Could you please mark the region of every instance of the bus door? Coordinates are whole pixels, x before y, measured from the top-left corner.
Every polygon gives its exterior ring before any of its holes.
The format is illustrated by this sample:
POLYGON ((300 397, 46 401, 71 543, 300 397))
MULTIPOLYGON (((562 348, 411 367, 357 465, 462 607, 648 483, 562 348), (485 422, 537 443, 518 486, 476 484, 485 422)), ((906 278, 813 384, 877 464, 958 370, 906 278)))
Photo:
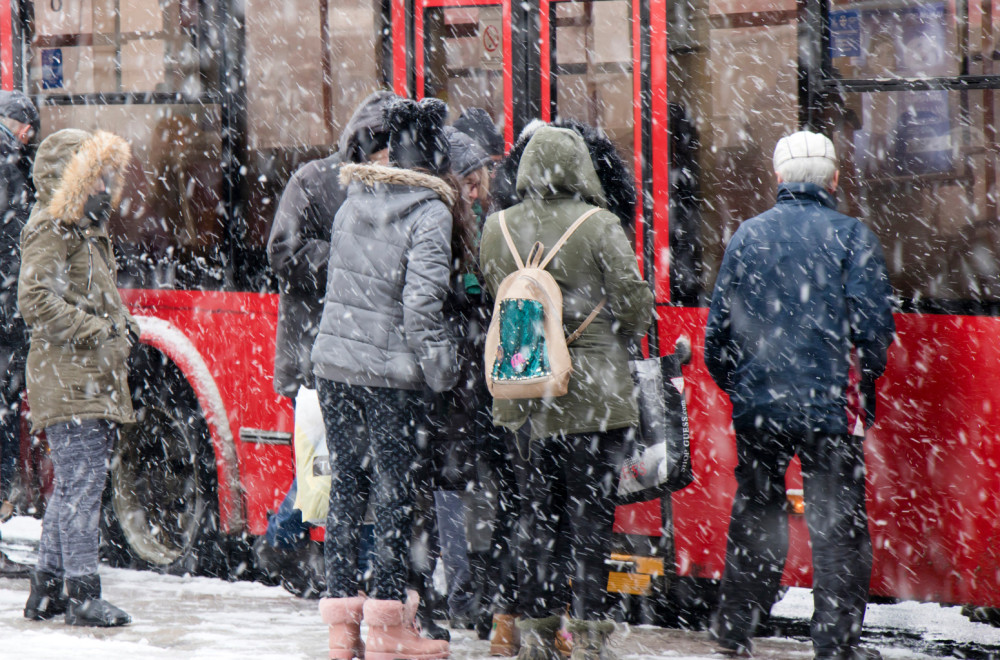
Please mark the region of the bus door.
MULTIPOLYGON (((450 117, 453 121, 467 108, 478 107, 487 110, 509 146, 515 138, 512 69, 511 1, 507 0, 498 3, 494 0, 417 0, 414 18, 414 98, 437 97, 448 103, 450 117)), ((397 75, 397 93, 401 93, 399 79, 397 75)))

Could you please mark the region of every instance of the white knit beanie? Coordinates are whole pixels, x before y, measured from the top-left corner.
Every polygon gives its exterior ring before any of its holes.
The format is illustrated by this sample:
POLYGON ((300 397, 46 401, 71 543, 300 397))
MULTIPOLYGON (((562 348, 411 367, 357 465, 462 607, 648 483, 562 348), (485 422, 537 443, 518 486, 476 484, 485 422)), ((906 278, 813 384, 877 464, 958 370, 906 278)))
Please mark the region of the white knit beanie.
POLYGON ((775 148, 773 158, 773 164, 776 171, 789 160, 801 158, 825 158, 831 161, 836 168, 837 158, 832 141, 824 135, 807 131, 800 131, 782 138, 778 142, 775 148))

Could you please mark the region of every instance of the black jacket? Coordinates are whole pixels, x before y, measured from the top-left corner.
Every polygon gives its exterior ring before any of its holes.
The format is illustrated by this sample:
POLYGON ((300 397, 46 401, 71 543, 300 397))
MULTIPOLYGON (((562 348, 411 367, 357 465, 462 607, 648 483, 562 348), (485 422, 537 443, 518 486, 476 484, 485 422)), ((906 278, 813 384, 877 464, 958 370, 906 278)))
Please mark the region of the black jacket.
POLYGON ((282 395, 294 398, 300 386, 314 387, 310 354, 319 326, 326 286, 331 231, 335 216, 348 194, 339 177, 341 164, 352 162, 362 162, 371 153, 385 147, 378 137, 383 135, 382 111, 395 97, 389 92, 375 92, 365 99, 348 122, 340 139, 338 152, 326 158, 306 164, 295 173, 285 188, 278 206, 267 245, 268 260, 280 283, 279 314, 275 347, 274 390, 282 395))
POLYGON ((858 220, 838 213, 834 197, 815 184, 790 183, 779 186, 776 206, 741 225, 730 240, 717 277, 706 328, 705 363, 715 382, 729 395, 733 405, 733 422, 736 430, 756 428, 763 424, 793 432, 847 433, 846 397, 851 349, 858 350, 862 381, 869 395, 865 398, 868 425, 874 418, 874 382, 883 372, 895 328, 892 313, 892 294, 881 246, 876 236, 858 220))
POLYGON ((0 127, 0 223, 0 303, 0 343, 9 349, 26 349, 27 335, 25 324, 18 311, 16 295, 18 275, 21 261, 19 244, 21 231, 26 224, 34 197, 34 189, 30 182, 30 166, 25 155, 25 147, 4 126, 0 127))

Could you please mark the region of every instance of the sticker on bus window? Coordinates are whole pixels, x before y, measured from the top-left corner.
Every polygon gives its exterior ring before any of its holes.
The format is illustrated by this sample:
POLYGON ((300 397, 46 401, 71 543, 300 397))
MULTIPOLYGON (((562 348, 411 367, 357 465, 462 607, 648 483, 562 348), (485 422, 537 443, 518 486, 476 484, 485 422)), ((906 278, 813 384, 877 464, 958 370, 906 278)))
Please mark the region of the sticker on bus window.
POLYGON ((58 48, 46 49, 41 51, 42 73, 42 89, 59 89, 63 87, 63 78, 62 49, 58 48))
POLYGON ((845 57, 861 57, 861 29, 860 16, 858 10, 831 11, 829 16, 830 30, 830 49, 832 58, 845 57))

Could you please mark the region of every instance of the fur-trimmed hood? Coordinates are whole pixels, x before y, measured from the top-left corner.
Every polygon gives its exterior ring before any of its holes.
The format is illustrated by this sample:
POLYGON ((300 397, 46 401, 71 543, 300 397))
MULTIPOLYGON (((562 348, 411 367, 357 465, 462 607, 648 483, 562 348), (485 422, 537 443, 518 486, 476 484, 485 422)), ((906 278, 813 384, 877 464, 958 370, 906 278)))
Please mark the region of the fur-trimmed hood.
POLYGON ((97 182, 104 176, 114 206, 117 207, 122 197, 124 176, 131 157, 130 147, 124 139, 111 133, 99 130, 93 133, 77 129, 63 129, 49 136, 41 143, 36 154, 32 174, 37 191, 37 200, 54 219, 67 226, 88 224, 84 217, 84 207, 97 182))
POLYGON ((426 188, 437 194, 449 208, 453 207, 457 199, 457 191, 444 180, 436 176, 418 171, 374 164, 360 164, 351 163, 340 166, 340 180, 342 185, 346 186, 355 181, 370 187, 376 184, 395 185, 426 188))

